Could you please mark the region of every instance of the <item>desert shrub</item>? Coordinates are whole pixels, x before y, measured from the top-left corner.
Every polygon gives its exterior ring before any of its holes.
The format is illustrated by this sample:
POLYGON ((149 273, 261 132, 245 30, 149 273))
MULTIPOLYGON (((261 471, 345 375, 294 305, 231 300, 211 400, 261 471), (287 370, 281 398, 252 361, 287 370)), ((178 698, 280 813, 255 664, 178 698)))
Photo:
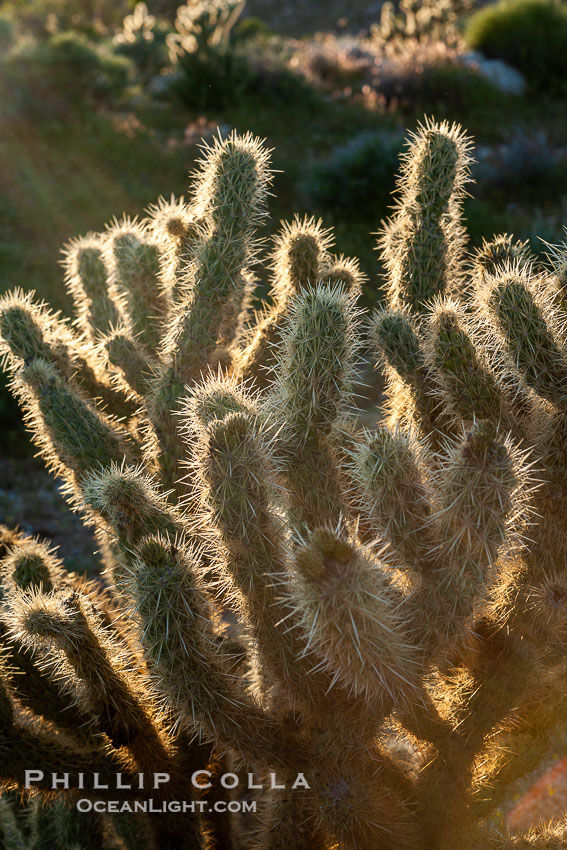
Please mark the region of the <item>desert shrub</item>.
POLYGON ((322 209, 339 209, 352 215, 364 217, 384 208, 387 198, 393 187, 393 173, 401 148, 402 140, 398 135, 381 131, 366 130, 353 136, 346 144, 337 145, 328 158, 318 161, 312 166, 304 189, 314 204, 322 209))
POLYGON ((303 75, 288 68, 284 61, 269 51, 264 51, 249 43, 243 43, 221 49, 204 48, 193 52, 185 52, 176 59, 176 73, 171 77, 172 83, 169 89, 186 107, 194 109, 221 109, 242 102, 247 99, 257 99, 273 106, 278 105, 293 104, 295 108, 318 104, 320 97, 313 85, 303 75))
POLYGON ((521 71, 534 89, 544 92, 567 92, 567 4, 558 0, 504 0, 496 5, 479 10, 468 21, 465 34, 468 44, 474 49, 482 51, 486 56, 503 60, 521 71))
POLYGON ((299 69, 304 76, 321 87, 336 91, 347 89, 352 92, 359 89, 362 84, 369 81, 375 68, 376 54, 362 47, 360 41, 352 38, 338 37, 332 33, 318 33, 311 39, 302 41, 295 45, 294 52, 291 62, 293 67, 299 69))
POLYGON ((71 32, 56 34, 50 39, 46 50, 38 56, 39 62, 43 61, 45 68, 52 73, 54 81, 75 79, 78 87, 86 94, 103 94, 121 89, 128 82, 130 67, 130 63, 94 45, 84 36, 71 32))
POLYGON ((253 75, 253 71, 246 59, 231 49, 221 50, 205 50, 192 53, 186 53, 179 57, 172 91, 186 107, 196 109, 217 108, 221 109, 242 98, 248 90, 253 75))
POLYGON ((102 35, 119 26, 122 20, 129 10, 131 0, 9 0, 3 6, 17 19, 23 30, 37 38, 46 39, 58 32, 64 32, 72 29, 94 38, 102 35))
POLYGON ((475 70, 451 61, 437 63, 433 62, 412 78, 406 77, 405 93, 412 92, 411 101, 422 108, 446 115, 456 112, 463 114, 469 109, 506 104, 508 97, 502 93, 488 80, 475 70))
POLYGON ((301 75, 291 70, 278 61, 265 63, 253 56, 247 59, 249 65, 250 73, 245 93, 247 98, 254 98, 267 103, 271 106, 284 105, 291 105, 296 109, 314 107, 320 104, 321 98, 316 89, 301 75))
POLYGON ((503 93, 476 69, 460 63, 457 56, 440 45, 433 45, 407 52, 402 55, 385 59, 379 67, 371 89, 371 97, 382 99, 387 104, 395 104, 403 108, 421 109, 445 115, 460 114, 479 108, 485 109, 509 104, 509 96, 503 93))
POLYGON ((233 33, 235 40, 239 41, 260 40, 268 39, 274 36, 274 32, 266 22, 260 18, 255 16, 249 16, 244 18, 239 19, 234 28, 233 33))
POLYGON ((256 98, 273 106, 278 104, 311 105, 319 103, 319 95, 304 77, 291 71, 284 66, 270 65, 249 58, 246 52, 229 50, 220 52, 208 52, 187 54, 179 59, 178 72, 173 78, 169 89, 187 108, 202 109, 220 109, 242 102, 246 99, 256 98))
POLYGON ((477 185, 477 194, 485 195, 495 192, 513 192, 515 196, 530 196, 541 199, 545 193, 556 196, 567 189, 567 166, 552 145, 544 132, 528 133, 519 129, 505 142, 479 150, 473 172, 477 185))
POLYGON ((375 38, 363 40, 326 34, 296 47, 291 61, 307 78, 320 88, 329 89, 337 96, 361 99, 370 107, 394 105, 400 107, 449 114, 464 112, 470 108, 504 105, 508 98, 477 64, 465 62, 459 48, 438 40, 404 40, 403 44, 396 40, 386 49, 375 38))
POLYGON ((16 22, 9 16, 4 14, 0 14, 0 50, 5 51, 14 45, 16 38, 16 22))
POLYGON ((61 114, 71 105, 75 107, 90 106, 95 102, 113 99, 120 95, 132 77, 132 63, 125 57, 117 56, 107 48, 94 45, 81 33, 70 32, 54 35, 45 42, 33 43, 25 42, 7 55, 2 64, 5 84, 12 87, 12 100, 18 108, 38 115, 61 114))

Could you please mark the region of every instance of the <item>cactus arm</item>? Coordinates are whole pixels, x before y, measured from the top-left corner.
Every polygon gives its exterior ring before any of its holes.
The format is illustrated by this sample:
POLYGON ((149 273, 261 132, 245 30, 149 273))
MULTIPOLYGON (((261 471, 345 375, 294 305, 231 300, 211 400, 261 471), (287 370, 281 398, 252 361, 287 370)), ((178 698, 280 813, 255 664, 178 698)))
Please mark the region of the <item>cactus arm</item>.
POLYGON ((153 240, 144 225, 126 218, 113 224, 107 232, 106 241, 106 252, 112 283, 122 299, 128 314, 127 325, 143 350, 151 353, 155 351, 160 342, 163 323, 167 315, 169 306, 167 292, 161 281, 161 274, 163 262, 159 244, 153 240))
POLYGON ((66 287, 73 300, 77 327, 86 338, 92 342, 96 342, 98 335, 106 332, 126 318, 125 307, 118 292, 110 279, 110 271, 107 261, 107 244, 104 236, 100 234, 88 234, 87 236, 73 240, 65 246, 63 260, 66 287))
POLYGON ((529 489, 523 457, 508 440, 502 441, 489 423, 481 422, 476 424, 449 452, 439 474, 437 511, 432 515, 432 523, 442 543, 439 555, 441 563, 437 569, 424 573, 422 586, 415 590, 416 626, 422 635, 423 646, 445 651, 462 632, 472 614, 475 601, 485 596, 490 578, 490 569, 497 561, 503 545, 513 548, 517 543, 515 535, 522 528, 525 500, 529 489))
POLYGON ((321 286, 304 291, 294 302, 279 352, 272 392, 268 401, 268 413, 280 429, 277 441, 278 464, 290 494, 292 527, 302 530, 327 524, 336 525, 347 512, 347 504, 343 494, 344 484, 337 453, 341 442, 341 418, 348 419, 349 406, 353 395, 357 349, 355 334, 357 314, 352 297, 341 287, 321 286))
POLYGON ((285 750, 272 752, 272 746, 277 739, 277 729, 240 683, 231 670, 233 662, 215 639, 210 627, 210 604, 198 578, 199 573, 194 552, 187 548, 179 547, 162 537, 154 536, 141 542, 135 568, 133 595, 143 637, 143 644, 150 663, 155 671, 162 690, 170 703, 181 715, 188 731, 195 731, 195 723, 207 736, 214 734, 249 757, 262 763, 285 759, 285 750))
POLYGON ((427 472, 423 462, 423 448, 413 435, 382 426, 375 431, 368 433, 353 445, 350 455, 350 471, 357 490, 356 501, 374 536, 379 532, 389 541, 397 556, 397 562, 400 567, 426 571, 435 564, 435 550, 438 545, 431 524, 431 493, 428 487, 427 472))
POLYGON ((134 458, 137 453, 133 439, 119 423, 111 420, 90 403, 46 360, 34 359, 13 377, 14 389, 23 407, 32 436, 49 466, 68 483, 70 491, 80 500, 80 489, 79 480, 92 469, 115 462, 120 463, 126 458, 134 458))
POLYGON ((399 202, 395 217, 384 229, 379 243, 387 271, 389 305, 397 309, 405 307, 418 314, 423 310, 425 304, 436 295, 447 293, 453 288, 458 289, 463 278, 462 259, 464 232, 460 221, 464 187, 469 178, 470 140, 457 125, 441 124, 425 121, 412 136, 398 181, 399 202))

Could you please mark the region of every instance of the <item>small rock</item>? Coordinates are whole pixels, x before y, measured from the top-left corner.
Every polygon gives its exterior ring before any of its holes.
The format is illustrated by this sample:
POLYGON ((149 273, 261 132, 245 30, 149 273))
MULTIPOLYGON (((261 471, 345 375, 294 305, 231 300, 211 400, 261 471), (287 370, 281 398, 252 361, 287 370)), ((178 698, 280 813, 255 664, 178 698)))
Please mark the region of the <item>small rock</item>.
POLYGON ((458 56, 458 61, 465 66, 473 68, 480 74, 490 81, 494 86, 504 93, 516 95, 521 95, 525 92, 526 86, 526 81, 523 75, 517 70, 501 60, 493 59, 489 59, 479 52, 475 51, 469 51, 458 56))

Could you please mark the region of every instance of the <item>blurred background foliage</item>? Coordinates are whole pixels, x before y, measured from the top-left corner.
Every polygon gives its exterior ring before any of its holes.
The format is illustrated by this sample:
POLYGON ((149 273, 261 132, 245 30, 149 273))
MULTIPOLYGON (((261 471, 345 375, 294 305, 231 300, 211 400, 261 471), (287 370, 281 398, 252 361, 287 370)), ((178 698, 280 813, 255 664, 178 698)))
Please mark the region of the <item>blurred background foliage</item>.
MULTIPOLYGON (((10 0, 0 4, 0 290, 23 285, 68 313, 69 306, 59 266, 60 248, 71 236, 102 228, 117 213, 139 214, 160 195, 184 194, 201 138, 235 129, 265 136, 274 150, 275 184, 270 206, 272 231, 295 212, 320 215, 335 231, 337 251, 359 258, 369 280, 362 299, 367 307, 380 299, 380 272, 372 234, 389 210, 404 129, 429 114, 461 122, 476 137, 474 202, 465 207, 473 245, 496 232, 514 232, 543 257, 545 244, 560 241, 567 218, 567 3, 559 0, 401 0, 395 3, 364 0, 191 0, 148 0, 147 5, 129 0, 10 0)), ((28 442, 8 394, 0 388, 0 520, 11 524, 23 515, 28 530, 49 532, 63 547, 72 536, 79 550, 62 553, 79 560, 91 558, 92 540, 78 544, 65 525, 51 517, 59 498, 29 454, 28 442), (27 468, 13 459, 26 457, 27 468)), ((267 272, 259 265, 260 282, 267 272)))
POLYGON ((317 212, 336 227, 340 250, 359 256, 371 282, 365 298, 375 300, 377 267, 370 233, 387 212, 404 127, 431 113, 463 122, 478 144, 474 194, 482 200, 469 208, 469 223, 474 241, 497 230, 512 230, 541 250, 535 233, 551 241, 560 239, 567 193, 565 91, 567 76, 567 3, 556 0, 506 0, 485 5, 471 0, 403 0, 399 3, 275 2, 268 0, 191 0, 183 6, 164 0, 134 4, 127 0, 11 0, 0 5, 0 188, 0 286, 30 285, 61 307, 68 307, 57 269, 58 247, 74 233, 101 228, 115 212, 138 213, 161 193, 183 193, 201 136, 234 128, 266 136, 276 151, 276 190, 271 212, 273 223, 296 212, 317 212))

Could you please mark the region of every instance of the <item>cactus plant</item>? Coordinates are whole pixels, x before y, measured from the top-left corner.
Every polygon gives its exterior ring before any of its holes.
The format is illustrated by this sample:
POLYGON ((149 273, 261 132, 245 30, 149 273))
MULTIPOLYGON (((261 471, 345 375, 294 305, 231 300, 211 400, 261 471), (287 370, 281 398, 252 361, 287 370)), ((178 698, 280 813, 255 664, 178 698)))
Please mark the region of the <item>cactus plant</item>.
POLYGON ((356 304, 363 277, 355 260, 332 254, 332 233, 312 218, 283 223, 273 246, 271 302, 257 314, 250 309, 258 236, 270 184, 269 153, 259 139, 233 134, 206 147, 188 199, 159 200, 142 220, 124 219, 67 245, 64 263, 76 317, 67 320, 19 289, 0 300, 0 332, 4 365, 38 451, 64 484, 69 503, 94 529, 106 569, 98 581, 69 572, 46 543, 5 528, 0 536, 1 828, 11 846, 323 850, 564 847, 567 833, 562 823, 509 835, 500 814, 546 760, 565 721, 566 579, 567 338, 564 305, 565 246, 554 248, 552 266, 538 270, 525 245, 504 234, 468 253, 461 211, 472 142, 459 127, 428 120, 410 138, 399 182, 399 204, 379 239, 386 271, 384 306, 368 317, 356 304), (380 420, 363 426, 356 404, 362 362, 384 368, 387 396, 380 420), (104 804, 87 829, 85 812, 94 799, 104 804), (20 794, 26 823, 14 801, 13 790, 20 794))

